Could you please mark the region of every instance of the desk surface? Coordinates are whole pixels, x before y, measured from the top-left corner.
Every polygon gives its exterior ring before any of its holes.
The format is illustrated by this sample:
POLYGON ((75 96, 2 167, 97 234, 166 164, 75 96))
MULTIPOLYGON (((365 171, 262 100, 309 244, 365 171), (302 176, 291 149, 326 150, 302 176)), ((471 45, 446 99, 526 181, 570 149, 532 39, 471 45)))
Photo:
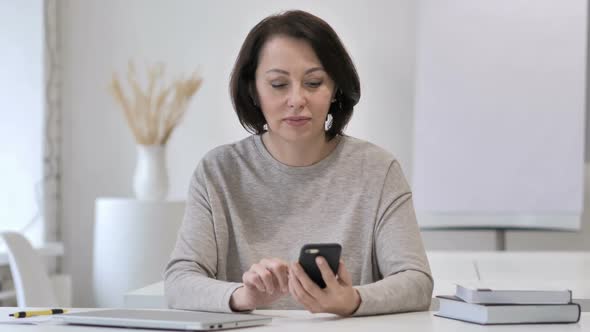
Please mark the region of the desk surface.
MULTIPOLYGON (((129 292, 124 295, 124 305, 128 308, 153 308, 155 309, 168 307, 164 295, 164 283, 161 281, 133 291, 129 292)), ((566 285, 573 291, 574 298, 574 302, 579 303, 583 312, 590 312, 590 289, 588 281, 564 280, 558 281, 531 281, 529 285, 534 285, 540 289, 547 287, 554 287, 566 285)), ((435 281, 433 296, 454 294, 456 288, 456 284, 462 282, 462 280, 448 281, 450 280, 435 281)), ((512 285, 512 281, 501 280, 493 282, 500 285, 504 283, 508 286, 512 285)), ((438 303, 436 299, 433 299, 433 305, 431 309, 438 309, 438 303)), ((473 282, 473 280, 464 280, 467 282, 473 282)))
MULTIPOLYGON (((259 310, 254 313, 272 316, 274 320, 270 325, 243 329, 233 329, 228 331, 279 331, 283 332, 294 331, 318 332, 335 331, 355 331, 364 330, 373 332, 384 331, 427 332, 431 331, 442 332, 484 331, 521 332, 529 332, 558 331, 562 332, 575 331, 590 331, 590 313, 583 313, 580 322, 575 324, 514 325, 498 326, 482 326, 433 316, 433 312, 420 312, 366 317, 344 318, 326 314, 313 314, 303 311, 259 310)), ((8 314, 17 310, 16 308, 0 307, 0 330, 10 326, 10 331, 21 332, 52 332, 63 331, 67 332, 130 331, 129 329, 90 327, 67 325, 21 325, 4 323, 8 314)), ((133 331, 155 331, 153 330, 133 329, 133 331)), ((72 311, 82 311, 85 309, 75 309, 72 311)))

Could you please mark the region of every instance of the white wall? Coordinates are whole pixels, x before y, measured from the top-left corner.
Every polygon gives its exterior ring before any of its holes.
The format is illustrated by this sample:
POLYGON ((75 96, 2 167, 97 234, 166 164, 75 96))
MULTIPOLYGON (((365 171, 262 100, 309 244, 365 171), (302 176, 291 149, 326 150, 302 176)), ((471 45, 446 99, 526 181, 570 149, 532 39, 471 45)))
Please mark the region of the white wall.
POLYGON ((145 62, 164 61, 172 72, 188 73, 196 67, 201 67, 204 82, 180 128, 174 133, 168 147, 171 198, 183 198, 192 172, 201 156, 212 147, 239 139, 247 135, 234 115, 228 95, 228 78, 236 55, 247 32, 262 18, 277 11, 294 8, 309 10, 328 21, 338 33, 354 58, 362 80, 363 95, 348 133, 372 141, 394 152, 408 171, 411 158, 413 63, 414 5, 412 1, 372 1, 368 7, 366 2, 332 0, 326 1, 128 1, 111 0, 107 1, 61 1, 61 27, 63 63, 63 234, 66 248, 65 269, 74 276, 74 303, 78 306, 91 305, 93 207, 95 198, 102 196, 131 196, 131 181, 135 160, 135 147, 120 110, 108 93, 107 86, 113 70, 124 71, 129 57, 145 62))
MULTIPOLYGON (((60 3, 63 76, 63 216, 62 227, 66 250, 64 268, 74 276, 74 306, 91 306, 93 213, 94 199, 103 196, 132 196, 131 181, 135 160, 135 146, 120 110, 109 95, 107 88, 112 70, 124 71, 129 57, 145 62, 164 61, 170 71, 187 73, 200 66, 205 80, 182 124, 173 135, 168 147, 171 198, 183 198, 192 172, 201 156, 212 147, 245 137, 247 133, 241 128, 232 110, 227 91, 229 74, 241 43, 250 28, 265 16, 283 9, 297 8, 311 11, 329 22, 339 34, 355 61, 362 83, 362 97, 347 133, 371 141, 393 152, 399 159, 409 179, 412 153, 415 4, 414 0, 380 1, 298 0, 280 1, 191 1, 173 0, 151 1, 129 0, 87 1, 67 0, 60 3)), ((424 237, 428 248, 475 249, 492 249, 494 244, 493 233, 425 232, 424 237)), ((565 248, 590 248, 579 235, 564 235, 558 242, 565 248)), ((525 240, 532 239, 531 248, 542 248, 545 239, 525 235, 525 240)), ((508 247, 514 248, 510 233, 508 247)))

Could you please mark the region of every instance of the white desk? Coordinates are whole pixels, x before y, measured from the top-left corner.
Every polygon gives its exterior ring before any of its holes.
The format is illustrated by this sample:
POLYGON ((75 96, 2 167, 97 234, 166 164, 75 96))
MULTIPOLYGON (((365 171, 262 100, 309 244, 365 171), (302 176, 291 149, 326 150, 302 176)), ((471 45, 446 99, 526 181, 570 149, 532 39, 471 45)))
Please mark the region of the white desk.
MULTIPOLYGON (((500 326, 481 326, 433 316, 433 312, 423 312, 364 317, 344 318, 326 314, 312 314, 302 311, 259 310, 254 313, 272 316, 273 320, 271 325, 240 329, 233 329, 228 331, 277 331, 286 332, 290 331, 323 332, 336 331, 340 332, 364 330, 374 332, 384 331, 427 332, 431 331, 442 332, 492 331, 513 332, 542 332, 557 331, 561 332, 578 331, 590 331, 590 313, 583 313, 580 322, 576 324, 512 325, 500 326)), ((0 323, 0 330, 19 332, 54 332, 63 331, 68 332, 131 331, 128 329, 109 328, 99 327, 88 327, 68 325, 21 325, 0 323)), ((0 307, 0 321, 5 321, 8 314, 18 310, 14 308, 0 307)), ((153 330, 133 329, 133 331, 155 331, 153 330)), ((85 309, 76 309, 80 311, 85 309)))
MULTIPOLYGON (((163 281, 161 281, 142 288, 129 292, 124 295, 124 306, 128 308, 166 308, 167 306, 164 294, 164 290, 163 281)), ((541 289, 566 285, 573 291, 574 299, 573 301, 581 305, 582 311, 586 312, 590 312, 590 283, 573 280, 541 281, 536 280, 529 284, 541 289)), ((433 296, 442 295, 450 295, 454 294, 456 288, 455 283, 461 283, 462 280, 455 280, 453 281, 445 280, 435 281, 435 284, 433 296)), ((497 285, 501 285, 505 283, 507 287, 512 286, 511 281, 503 280, 491 280, 497 285)), ((434 299, 431 307, 433 310, 438 308, 438 302, 434 299)), ((474 281, 472 280, 464 280, 467 281, 474 281)))
MULTIPOLYGON (((572 289, 574 301, 579 303, 585 312, 590 311, 590 252, 475 252, 432 251, 427 253, 434 278, 434 296, 454 294, 456 283, 479 281, 489 281, 494 284, 511 286, 515 283, 525 283, 529 286, 540 289, 556 287, 572 289)), ((164 296, 163 282, 159 282, 124 294, 124 303, 125 307, 158 308, 167 308, 164 296)), ((432 309, 438 308, 438 301, 433 301, 432 309)))
POLYGON ((165 282, 161 281, 142 288, 129 292, 124 295, 124 306, 127 308, 167 308, 166 301, 164 295, 164 283, 165 282))

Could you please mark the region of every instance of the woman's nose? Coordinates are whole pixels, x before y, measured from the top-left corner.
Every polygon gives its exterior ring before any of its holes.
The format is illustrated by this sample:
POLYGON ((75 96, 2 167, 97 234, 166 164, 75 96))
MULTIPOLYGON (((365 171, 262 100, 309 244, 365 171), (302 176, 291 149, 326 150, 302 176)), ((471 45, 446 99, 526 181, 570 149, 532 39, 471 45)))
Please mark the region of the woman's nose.
POLYGON ((303 94, 305 93, 302 89, 298 87, 294 87, 290 93, 287 101, 289 108, 292 108, 296 110, 302 109, 305 106, 306 102, 306 96, 303 94))

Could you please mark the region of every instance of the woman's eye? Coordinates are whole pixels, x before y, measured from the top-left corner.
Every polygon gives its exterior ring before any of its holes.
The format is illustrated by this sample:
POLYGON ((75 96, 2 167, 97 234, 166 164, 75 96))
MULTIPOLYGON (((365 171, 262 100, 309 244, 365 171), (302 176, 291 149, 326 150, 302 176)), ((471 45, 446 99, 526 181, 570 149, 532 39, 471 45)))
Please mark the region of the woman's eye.
POLYGON ((319 87, 322 83, 321 81, 317 81, 315 82, 309 82, 308 81, 307 86, 314 88, 315 88, 319 87))
POLYGON ((284 87, 288 84, 284 83, 271 83, 271 86, 276 89, 279 89, 284 87))

